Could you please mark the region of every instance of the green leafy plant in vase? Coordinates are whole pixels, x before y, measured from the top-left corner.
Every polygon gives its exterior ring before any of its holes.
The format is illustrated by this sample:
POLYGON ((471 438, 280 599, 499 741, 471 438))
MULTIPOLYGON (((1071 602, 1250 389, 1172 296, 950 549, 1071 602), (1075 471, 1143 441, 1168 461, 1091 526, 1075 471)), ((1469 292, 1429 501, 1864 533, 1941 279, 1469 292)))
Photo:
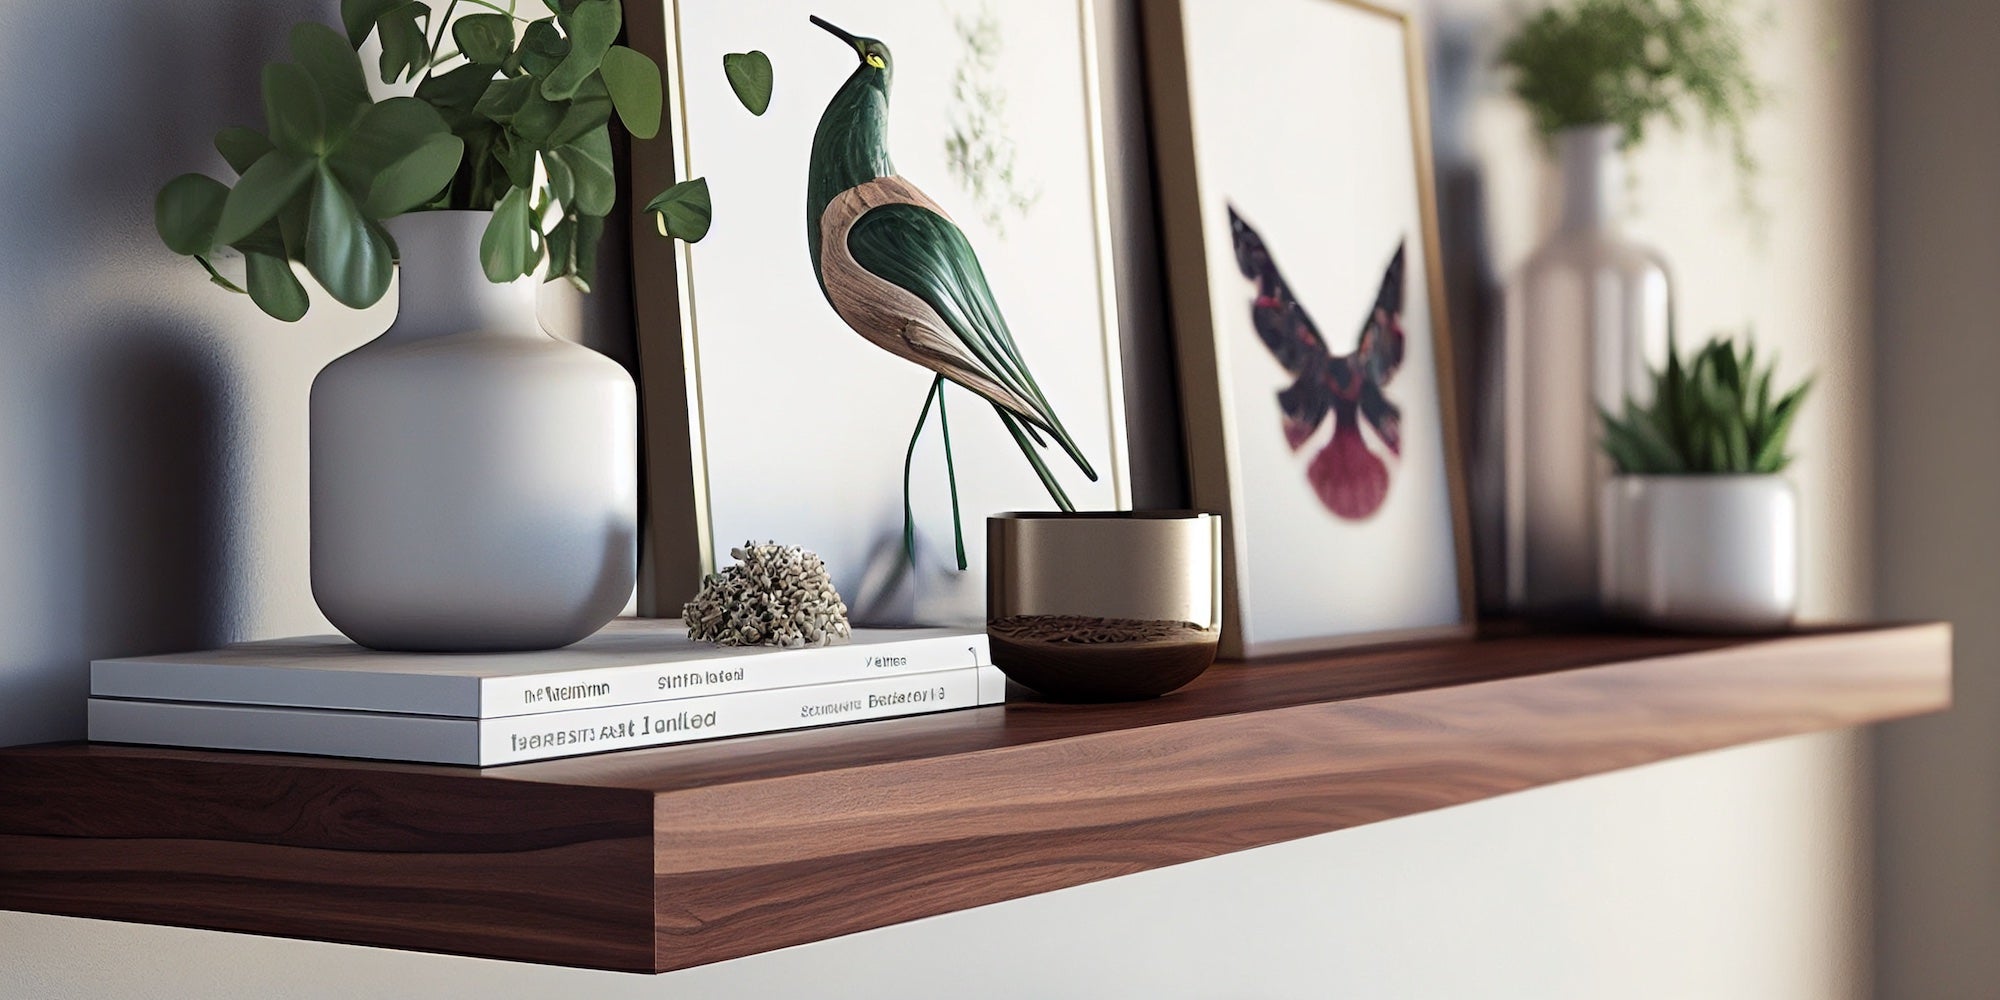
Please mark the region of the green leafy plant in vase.
MULTIPOLYGON (((385 333, 328 364, 313 382, 311 405, 311 589, 326 618, 352 639, 375 648, 446 652, 541 649, 567 645, 594 631, 626 605, 637 569, 637 394, 625 368, 593 350, 547 335, 535 315, 540 283, 562 277, 588 291, 600 239, 617 200, 613 121, 643 141, 660 130, 663 86, 656 63, 616 41, 623 23, 620 0, 549 0, 536 18, 490 0, 342 0, 342 31, 316 22, 297 25, 289 38, 289 59, 263 69, 264 129, 227 127, 215 139, 234 182, 191 173, 169 180, 156 199, 156 226, 168 248, 195 259, 212 279, 284 322, 305 316, 311 297, 301 273, 339 304, 360 309, 381 301, 400 272, 397 318, 385 333), (224 253, 243 257, 241 285, 217 266, 224 253), (358 52, 372 37, 381 55, 367 68, 358 52), (369 71, 386 87, 409 92, 377 100, 369 71)), ((707 185, 690 180, 651 203, 666 234, 697 240, 708 227, 707 185)))
POLYGON ((1718 336, 1685 361, 1670 342, 1666 366, 1652 372, 1651 384, 1644 396, 1628 397, 1619 411, 1601 410, 1602 446, 1618 473, 1604 485, 1601 499, 1600 582, 1606 607, 1616 613, 1664 625, 1740 630, 1778 627, 1792 620, 1798 597, 1798 500, 1792 484, 1780 474, 1793 460, 1787 443, 1811 383, 1779 384, 1773 363, 1760 364, 1753 346, 1718 336))
POLYGON ((652 137, 660 127, 662 89, 658 66, 642 53, 614 43, 623 22, 618 0, 553 0, 553 15, 532 20, 486 0, 450 0, 441 12, 415 0, 344 0, 340 8, 346 36, 320 23, 300 23, 289 38, 292 61, 268 65, 262 79, 266 131, 234 126, 217 134, 216 147, 238 176, 233 185, 197 173, 176 177, 162 189, 156 205, 156 225, 169 248, 197 259, 218 284, 247 293, 267 314, 290 322, 306 314, 310 298, 290 265, 297 262, 334 300, 356 309, 374 304, 386 293, 397 250, 382 223, 405 213, 444 210, 491 212, 479 249, 480 264, 490 280, 501 283, 540 271, 587 288, 604 225, 617 197, 610 127, 614 113, 635 138, 652 137), (372 35, 382 47, 376 75, 386 85, 415 83, 413 95, 372 100, 358 50, 372 35), (245 288, 223 277, 213 260, 226 247, 245 257, 245 288), (478 12, 453 17, 461 6, 478 12))
POLYGON ((1545 8, 1527 17, 1503 46, 1499 60, 1512 74, 1512 92, 1526 105, 1540 134, 1552 143, 1566 130, 1610 125, 1621 147, 1640 145, 1655 121, 1682 128, 1695 115, 1724 137, 1746 181, 1757 165, 1747 137, 1748 122, 1767 99, 1766 89, 1750 67, 1745 38, 1731 0, 1574 0, 1545 8))
POLYGON ((1601 481, 1587 426, 1597 406, 1617 406, 1625 393, 1641 392, 1644 372, 1662 357, 1672 324, 1673 282, 1664 256, 1626 231, 1624 150, 1638 145, 1660 124, 1679 127, 1699 120, 1726 137, 1739 171, 1741 194, 1749 205, 1754 163, 1747 127, 1766 95, 1750 66, 1747 38, 1728 0, 1564 0, 1526 15, 1500 51, 1500 63, 1559 167, 1560 201, 1554 228, 1510 279, 1504 346, 1488 354, 1508 370, 1486 376, 1505 389, 1499 404, 1505 415, 1483 450, 1491 456, 1479 473, 1492 484, 1478 492, 1494 499, 1477 512, 1503 552, 1505 593, 1489 592, 1485 601, 1519 612, 1567 615, 1587 612, 1597 605, 1598 559, 1595 509, 1601 481))

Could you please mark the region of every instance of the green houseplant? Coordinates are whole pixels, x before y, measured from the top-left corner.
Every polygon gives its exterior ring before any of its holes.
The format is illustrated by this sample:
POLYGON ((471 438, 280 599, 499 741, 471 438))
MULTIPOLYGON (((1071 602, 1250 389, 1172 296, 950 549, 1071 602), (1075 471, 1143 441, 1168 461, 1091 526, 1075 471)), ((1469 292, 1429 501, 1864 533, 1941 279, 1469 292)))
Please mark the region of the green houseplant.
MULTIPOLYGON (((306 314, 310 299, 299 269, 335 301, 355 309, 379 302, 400 274, 396 318, 387 331, 326 365, 313 382, 310 407, 311 587, 322 613, 353 640, 376 648, 449 652, 553 648, 579 640, 616 615, 631 593, 637 565, 637 401, 630 373, 597 351, 548 335, 537 321, 539 279, 565 278, 587 289, 605 220, 616 204, 613 120, 641 139, 659 130, 663 87, 654 61, 615 42, 623 21, 619 0, 546 0, 548 15, 532 18, 490 0, 342 0, 342 27, 302 23, 289 36, 289 60, 268 65, 261 76, 265 129, 224 128, 215 145, 237 176, 232 184, 194 173, 171 179, 156 199, 156 227, 169 248, 196 259, 216 283, 247 294, 268 315, 291 322, 306 314), (372 37, 382 52, 372 69, 383 85, 408 93, 377 100, 358 52, 372 37), (243 255, 243 285, 226 278, 215 261, 225 250, 243 255)), ((690 180, 653 201, 664 231, 692 240, 707 226, 706 185, 690 180)))
POLYGON ((1726 136, 1735 156, 1744 204, 1750 206, 1754 160, 1747 139, 1747 122, 1764 99, 1730 0, 1561 0, 1526 16, 1501 50, 1500 60, 1560 169, 1560 206, 1555 227, 1510 280, 1504 347, 1489 354, 1508 370, 1488 375, 1505 388, 1501 402, 1507 425, 1496 437, 1487 506, 1480 517, 1504 538, 1506 592, 1487 597, 1519 613, 1582 614, 1598 602, 1598 554, 1594 520, 1601 484, 1590 432, 1596 406, 1616 406, 1627 393, 1642 392, 1646 364, 1659 358, 1671 334, 1672 281, 1664 256, 1625 230, 1626 166, 1621 150, 1636 146, 1656 124, 1683 125, 1698 117, 1726 136))
POLYGON ((1666 365, 1655 373, 1649 402, 1642 403, 1628 396, 1620 414, 1601 409, 1602 445, 1620 475, 1772 475, 1783 471, 1793 458, 1786 448, 1790 431, 1810 385, 1810 378, 1782 391, 1774 391, 1775 364, 1759 367, 1754 345, 1746 343, 1740 350, 1733 339, 1716 336, 1695 353, 1690 363, 1683 363, 1677 347, 1670 342, 1666 365))
POLYGON ((1798 590, 1798 502, 1791 483, 1780 474, 1790 464, 1789 435, 1810 386, 1810 378, 1789 386, 1779 385, 1772 363, 1759 364, 1753 346, 1718 336, 1685 361, 1671 343, 1665 367, 1653 371, 1648 399, 1627 398, 1619 413, 1601 410, 1602 446, 1618 473, 1604 485, 1601 501, 1601 585, 1605 603, 1612 611, 1660 624, 1687 627, 1752 629, 1782 626, 1794 615, 1798 590))
POLYGON ((1726 136, 1739 167, 1747 173, 1755 168, 1746 133, 1747 121, 1766 100, 1766 91, 1749 67, 1744 38, 1731 0, 1575 0, 1529 15, 1502 48, 1500 62, 1513 73, 1512 90, 1527 106, 1541 135, 1551 140, 1568 128, 1598 125, 1616 126, 1622 146, 1638 146, 1654 121, 1682 127, 1692 111, 1726 136))
POLYGON ((619 0, 551 0, 553 15, 532 20, 488 0, 449 0, 440 12, 417 0, 342 0, 344 35, 323 24, 301 23, 290 36, 291 61, 270 64, 261 77, 266 130, 232 126, 217 134, 215 146, 238 176, 233 185, 196 173, 169 180, 156 202, 156 224, 167 247, 198 260, 217 284, 246 293, 268 314, 290 322, 306 314, 310 298, 290 265, 297 262, 335 301, 357 308, 374 304, 386 293, 397 252, 382 223, 405 213, 436 210, 491 212, 478 252, 486 277, 498 283, 541 271, 587 288, 603 228, 617 195, 609 124, 614 116, 637 138, 652 137, 660 125, 662 89, 658 67, 647 55, 614 43, 623 22, 619 0), (372 35, 381 45, 376 72, 383 84, 414 84, 413 95, 372 100, 358 50, 372 35), (213 260, 224 247, 244 255, 244 287, 223 277, 213 260))

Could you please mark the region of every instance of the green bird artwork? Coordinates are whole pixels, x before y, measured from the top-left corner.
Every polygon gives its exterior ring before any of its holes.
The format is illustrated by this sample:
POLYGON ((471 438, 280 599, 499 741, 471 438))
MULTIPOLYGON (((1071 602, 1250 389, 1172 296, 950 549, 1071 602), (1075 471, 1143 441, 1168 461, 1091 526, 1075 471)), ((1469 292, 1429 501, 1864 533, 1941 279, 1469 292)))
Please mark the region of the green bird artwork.
POLYGON ((935 373, 905 457, 905 551, 914 558, 914 520, 910 500, 910 469, 917 442, 935 404, 944 445, 959 569, 967 567, 944 389, 947 380, 986 399, 1055 502, 1065 512, 1075 508, 1041 454, 1051 440, 1094 483, 1097 474, 1036 383, 1019 351, 968 238, 937 203, 895 171, 888 152, 887 131, 893 63, 888 47, 878 39, 856 36, 815 16, 809 19, 852 49, 859 64, 831 100, 818 124, 811 151, 806 216, 809 253, 823 294, 839 317, 871 344, 935 373))

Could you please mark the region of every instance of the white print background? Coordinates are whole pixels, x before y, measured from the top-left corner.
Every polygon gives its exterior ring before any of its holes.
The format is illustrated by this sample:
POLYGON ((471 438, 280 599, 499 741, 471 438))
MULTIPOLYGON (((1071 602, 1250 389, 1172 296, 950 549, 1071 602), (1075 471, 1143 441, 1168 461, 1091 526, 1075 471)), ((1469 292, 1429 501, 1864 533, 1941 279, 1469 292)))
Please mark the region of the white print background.
POLYGON ((718 565, 746 538, 802 545, 825 557, 840 591, 862 620, 946 624, 984 619, 985 517, 998 511, 1054 509, 1038 479, 986 402, 953 385, 946 392, 970 570, 959 574, 953 564, 950 503, 935 411, 918 446, 912 481, 919 545, 916 579, 881 596, 903 550, 903 456, 933 375, 866 342, 835 315, 815 284, 806 243, 806 178, 812 137, 827 103, 858 64, 853 51, 807 20, 814 13, 857 35, 879 37, 893 53, 889 148, 897 170, 937 201, 967 233, 1031 372, 1100 476, 1093 485, 1057 450, 1046 458, 1079 510, 1120 507, 1124 442, 1116 442, 1100 292, 1080 13, 1075 0, 996 0, 1002 47, 994 76, 1006 89, 1005 132, 1015 141, 1017 175, 1041 193, 1029 216, 1009 215, 1004 239, 986 227, 974 202, 948 171, 945 147, 953 76, 963 51, 953 18, 977 15, 980 0, 947 3, 682 0, 678 14, 692 175, 709 179, 714 205, 714 228, 693 250, 692 280, 712 522, 718 565), (774 62, 774 96, 766 115, 754 118, 735 100, 720 65, 723 53, 762 49, 774 62))
POLYGON ((1230 448, 1238 463, 1233 498, 1244 636, 1251 645, 1382 630, 1444 625, 1459 621, 1457 565, 1439 408, 1428 281, 1430 248, 1421 225, 1403 32, 1395 20, 1332 0, 1185 0, 1186 30, 1199 176, 1230 448), (1408 240, 1404 308, 1407 354, 1385 394, 1402 410, 1403 456, 1394 459, 1367 428, 1368 444, 1391 465, 1390 488, 1383 508, 1364 522, 1341 521, 1321 504, 1306 477, 1307 465, 1331 436, 1332 417, 1295 453, 1285 443, 1275 394, 1293 381, 1256 336, 1249 312, 1254 289, 1236 266, 1227 215, 1231 202, 1264 238, 1281 272, 1336 354, 1352 351, 1398 240, 1408 240))

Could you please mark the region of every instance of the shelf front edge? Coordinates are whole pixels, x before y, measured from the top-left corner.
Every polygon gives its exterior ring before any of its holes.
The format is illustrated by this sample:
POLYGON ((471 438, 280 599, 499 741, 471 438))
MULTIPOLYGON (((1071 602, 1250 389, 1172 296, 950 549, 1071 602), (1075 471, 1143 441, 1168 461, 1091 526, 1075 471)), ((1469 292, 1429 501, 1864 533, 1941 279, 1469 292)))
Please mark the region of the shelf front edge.
POLYGON ((1925 713, 1949 707, 1951 630, 1945 624, 1758 640, 1711 650, 1468 685, 1162 724, 964 754, 656 795, 655 820, 659 971, 693 966, 1371 823, 1707 750, 1925 713))
POLYGON ((1936 711, 1950 705, 1951 627, 1939 623, 1682 644, 1641 637, 1578 637, 1555 645, 1588 650, 1586 660, 1552 660, 1537 641, 1498 639, 1414 651, 1239 666, 1152 708, 1076 709, 1034 704, 838 730, 732 748, 721 743, 487 772, 295 757, 77 745, 0 750, 0 907, 595 968, 657 972, 695 966, 1393 818, 1705 750, 1936 711), (1490 680, 1357 697, 1334 695, 1354 669, 1382 670, 1430 682, 1481 663, 1506 672, 1490 680))

